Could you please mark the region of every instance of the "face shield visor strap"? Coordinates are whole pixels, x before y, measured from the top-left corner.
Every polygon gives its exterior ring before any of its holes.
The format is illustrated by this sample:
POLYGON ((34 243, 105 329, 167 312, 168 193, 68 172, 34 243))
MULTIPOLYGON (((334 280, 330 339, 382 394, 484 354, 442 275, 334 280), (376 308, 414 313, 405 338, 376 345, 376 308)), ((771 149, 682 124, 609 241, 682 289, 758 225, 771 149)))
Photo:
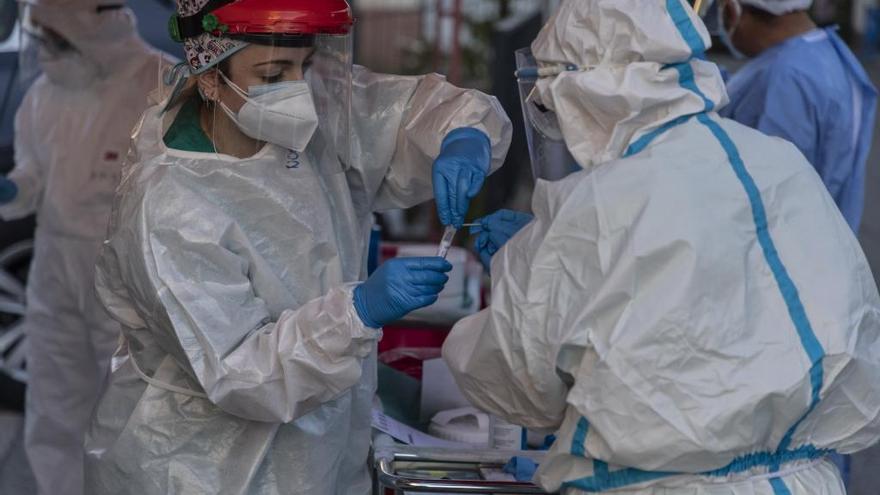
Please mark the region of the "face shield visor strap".
POLYGON ((559 180, 581 169, 567 148, 556 114, 543 105, 538 94, 536 85, 539 78, 555 76, 565 70, 577 70, 577 68, 539 68, 529 48, 517 51, 517 75, 526 133, 534 178, 552 181, 559 180))
POLYGON ((202 24, 205 31, 228 36, 251 35, 350 35, 354 21, 348 0, 238 0, 231 2, 227 0, 214 0, 218 6, 205 6, 212 11, 205 14, 202 24))
POLYGON ((305 48, 314 47, 316 36, 304 34, 281 35, 275 34, 242 34, 240 35, 228 35, 229 38, 243 42, 281 47, 305 48))

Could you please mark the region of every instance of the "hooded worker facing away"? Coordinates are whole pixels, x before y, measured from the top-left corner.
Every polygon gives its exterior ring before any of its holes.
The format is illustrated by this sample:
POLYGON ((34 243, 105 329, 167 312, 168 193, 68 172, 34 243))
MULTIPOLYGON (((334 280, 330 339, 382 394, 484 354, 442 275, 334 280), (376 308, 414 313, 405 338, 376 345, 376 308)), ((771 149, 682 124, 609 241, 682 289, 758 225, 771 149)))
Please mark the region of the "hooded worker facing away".
POLYGON ((880 302, 872 275, 857 241, 813 167, 793 145, 720 117, 715 111, 728 101, 717 67, 697 58, 709 44, 707 31, 687 3, 681 0, 573 0, 564 2, 532 46, 542 77, 526 103, 553 115, 570 153, 582 169, 556 182, 538 181, 533 200, 534 219, 505 242, 522 217, 505 212, 484 219, 480 244, 491 258, 493 289, 490 308, 457 323, 442 352, 466 396, 479 407, 527 427, 555 431, 558 439, 536 476, 543 489, 565 493, 761 495, 842 495, 845 491, 836 468, 823 458, 835 450, 847 454, 870 446, 880 438, 880 302))

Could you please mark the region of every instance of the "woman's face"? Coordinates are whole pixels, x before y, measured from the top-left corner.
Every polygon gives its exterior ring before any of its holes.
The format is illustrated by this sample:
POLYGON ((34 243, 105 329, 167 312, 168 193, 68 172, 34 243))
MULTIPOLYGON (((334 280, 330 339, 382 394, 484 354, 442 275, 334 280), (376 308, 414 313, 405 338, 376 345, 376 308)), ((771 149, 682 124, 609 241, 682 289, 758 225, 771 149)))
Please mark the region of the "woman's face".
MULTIPOLYGON (((251 44, 229 58, 228 71, 225 76, 247 93, 249 87, 271 84, 286 81, 295 81, 304 79, 304 74, 310 64, 314 48, 308 47, 301 48, 295 47, 279 47, 251 44)), ((220 98, 233 112, 238 112, 246 101, 225 83, 219 82, 220 98)))

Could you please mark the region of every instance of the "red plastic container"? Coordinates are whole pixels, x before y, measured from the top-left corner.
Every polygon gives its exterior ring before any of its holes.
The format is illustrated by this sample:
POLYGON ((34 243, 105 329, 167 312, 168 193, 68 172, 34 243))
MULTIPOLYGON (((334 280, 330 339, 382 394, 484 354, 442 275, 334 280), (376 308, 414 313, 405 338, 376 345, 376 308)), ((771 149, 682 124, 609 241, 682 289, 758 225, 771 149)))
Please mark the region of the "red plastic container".
POLYGON ((450 328, 420 328, 392 326, 384 328, 383 337, 378 346, 379 361, 418 380, 422 379, 422 363, 426 360, 440 357, 442 346, 449 333, 450 328))

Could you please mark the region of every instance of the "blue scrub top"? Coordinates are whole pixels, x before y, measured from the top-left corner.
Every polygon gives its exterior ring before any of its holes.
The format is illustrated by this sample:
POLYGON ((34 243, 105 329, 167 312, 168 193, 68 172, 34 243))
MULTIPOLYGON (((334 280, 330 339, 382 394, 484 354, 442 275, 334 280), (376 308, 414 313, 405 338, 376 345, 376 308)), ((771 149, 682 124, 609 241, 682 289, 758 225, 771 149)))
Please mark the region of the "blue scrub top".
POLYGON ((784 42, 765 51, 733 76, 727 85, 731 103, 720 111, 722 115, 770 135, 783 138, 794 143, 815 167, 852 229, 857 233, 863 212, 866 163, 872 142, 877 100, 877 91, 858 60, 836 33, 836 27, 816 30, 784 42))

